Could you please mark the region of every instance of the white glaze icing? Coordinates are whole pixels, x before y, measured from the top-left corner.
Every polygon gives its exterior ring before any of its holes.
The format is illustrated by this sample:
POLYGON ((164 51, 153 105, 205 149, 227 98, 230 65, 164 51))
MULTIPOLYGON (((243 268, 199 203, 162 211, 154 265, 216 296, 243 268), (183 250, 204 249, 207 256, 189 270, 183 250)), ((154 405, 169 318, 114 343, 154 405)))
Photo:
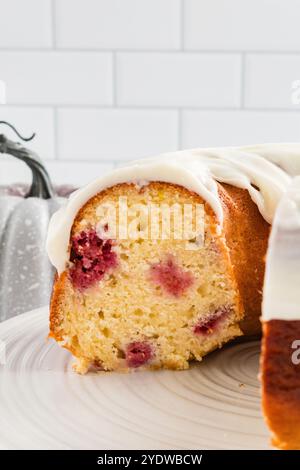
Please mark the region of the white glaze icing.
POLYGON ((47 249, 49 257, 59 274, 64 271, 69 257, 68 250, 70 231, 75 217, 80 208, 93 196, 102 190, 119 183, 143 181, 159 181, 177 184, 196 192, 207 201, 215 212, 221 225, 223 218, 222 208, 218 195, 216 181, 231 184, 248 190, 250 195, 264 218, 271 223, 279 201, 290 184, 292 175, 300 174, 300 144, 266 144, 244 147, 236 147, 195 149, 165 154, 152 158, 134 161, 113 171, 109 174, 94 181, 72 194, 66 204, 57 212, 53 215, 50 223, 47 242, 47 249))
POLYGON ((267 252, 262 311, 262 316, 264 321, 268 321, 273 319, 288 320, 300 320, 300 176, 295 178, 280 202, 274 219, 267 252))

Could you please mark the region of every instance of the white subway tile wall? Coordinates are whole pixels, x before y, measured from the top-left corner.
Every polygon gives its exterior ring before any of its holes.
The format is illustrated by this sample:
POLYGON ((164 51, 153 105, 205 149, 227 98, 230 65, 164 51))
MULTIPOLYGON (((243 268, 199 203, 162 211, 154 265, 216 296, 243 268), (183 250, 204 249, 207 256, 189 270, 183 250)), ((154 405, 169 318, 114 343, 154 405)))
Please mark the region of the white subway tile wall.
POLYGON ((180 31, 181 25, 180 12, 180 0, 56 0, 56 40, 59 47, 71 49, 77 48, 92 49, 159 49, 172 49, 177 50, 180 46, 180 31))
POLYGON ((39 48, 48 49, 52 47, 52 7, 51 0, 0 0, 0 46, 7 49, 14 48, 22 50, 30 48, 39 48))
MULTIPOLYGON (((36 135, 35 138, 29 142, 23 144, 27 147, 38 153, 41 158, 47 160, 51 160, 55 159, 55 140, 54 109, 51 107, 40 107, 32 106, 28 107, 0 105, 0 121, 3 120, 13 124, 25 138, 30 137, 35 131, 36 135)), ((7 127, 0 124, 0 133, 4 133, 10 140, 16 140, 16 136, 14 132, 7 127)), ((2 159, 2 155, 0 153, 0 163, 2 159)), ((0 174, 1 172, 1 165, 0 167, 0 174)))
POLYGON ((116 58, 117 92, 117 105, 124 106, 140 106, 195 107, 222 107, 237 108, 240 103, 240 78, 241 60, 238 54, 200 54, 184 52, 179 53, 119 53, 116 58))
MULTIPOLYGON (((36 138, 27 144, 43 158, 56 185, 64 183, 79 186, 128 160, 188 147, 247 144, 271 141, 299 141, 300 131, 300 0, 25 0, 0 0, 0 81, 6 84, 6 104, 0 104, 0 120, 10 121, 26 136, 35 130, 36 138)), ((24 165, 7 156, 0 155, 0 184, 30 180, 30 174, 24 165)), ((0 131, 15 139, 13 132, 0 124, 0 131)))
POLYGON ((12 104, 57 105, 73 104, 94 106, 95 105, 111 105, 113 97, 112 62, 111 54, 99 52, 55 52, 51 51, 45 52, 31 52, 0 52, 1 78, 7 85, 7 101, 12 104))
POLYGON ((295 109, 296 106, 300 107, 300 99, 298 104, 293 101, 293 85, 296 80, 300 78, 300 55, 294 54, 271 54, 259 56, 260 55, 249 54, 246 59, 245 100, 245 105, 250 108, 281 109, 295 109))
POLYGON ((299 51, 300 47, 299 20, 299 0, 184 0, 185 4, 184 26, 186 31, 184 43, 187 49, 205 50, 246 51, 299 51))
POLYGON ((202 146, 244 145, 265 142, 282 142, 287 141, 292 142, 300 140, 300 114, 293 112, 285 112, 253 111, 249 110, 229 111, 224 110, 218 111, 201 111, 188 110, 183 111, 182 124, 182 144, 184 148, 198 147, 200 141, 202 146))
POLYGON ((178 128, 178 118, 176 110, 110 109, 62 108, 58 112, 58 138, 59 142, 58 159, 76 160, 113 161, 132 159, 177 149, 177 141, 176 136, 178 128), (74 146, 74 137, 77 142, 74 146))

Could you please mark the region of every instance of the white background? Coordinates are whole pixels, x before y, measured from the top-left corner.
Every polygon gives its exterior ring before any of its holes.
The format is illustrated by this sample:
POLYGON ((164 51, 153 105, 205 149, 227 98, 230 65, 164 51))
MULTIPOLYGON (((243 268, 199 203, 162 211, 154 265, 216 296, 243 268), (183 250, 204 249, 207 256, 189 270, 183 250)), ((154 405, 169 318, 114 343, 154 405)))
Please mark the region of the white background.
MULTIPOLYGON (((24 135, 36 130, 37 138, 31 145, 44 160, 55 182, 81 185, 126 160, 189 147, 245 144, 275 141, 300 141, 300 108, 291 102, 292 83, 300 78, 300 0, 0 0, 0 79, 6 82, 7 105, 0 105, 0 119, 10 120, 24 135)), ((22 164, 0 154, 0 184, 29 179, 29 173, 22 164)), ((0 131, 12 137, 11 133, 1 126, 0 131)))

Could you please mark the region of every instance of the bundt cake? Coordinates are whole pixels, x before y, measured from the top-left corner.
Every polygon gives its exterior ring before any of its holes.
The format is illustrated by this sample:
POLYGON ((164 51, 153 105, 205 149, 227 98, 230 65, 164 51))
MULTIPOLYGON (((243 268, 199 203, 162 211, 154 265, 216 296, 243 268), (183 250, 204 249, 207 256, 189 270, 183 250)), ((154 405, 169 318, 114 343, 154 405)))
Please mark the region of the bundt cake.
MULTIPOLYGON (((49 229, 47 245, 48 254, 57 271, 52 295, 50 313, 50 335, 64 347, 70 350, 77 360, 75 367, 79 373, 86 373, 90 368, 100 370, 133 370, 149 368, 187 369, 191 360, 201 360, 204 355, 241 335, 254 336, 261 333, 260 319, 266 254, 270 228, 277 205, 290 184, 293 175, 300 174, 300 144, 265 144, 251 147, 198 149, 173 153, 133 162, 73 193, 66 204, 52 218, 49 229)), ((300 405, 300 386, 298 381, 298 397, 300 405)))

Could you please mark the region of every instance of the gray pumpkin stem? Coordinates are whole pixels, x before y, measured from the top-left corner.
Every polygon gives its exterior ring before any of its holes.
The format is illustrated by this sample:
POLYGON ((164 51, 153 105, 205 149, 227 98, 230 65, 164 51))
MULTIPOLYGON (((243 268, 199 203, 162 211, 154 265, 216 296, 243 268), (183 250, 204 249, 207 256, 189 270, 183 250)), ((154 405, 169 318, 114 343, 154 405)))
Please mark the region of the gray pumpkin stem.
MULTIPOLYGON (((49 199, 55 196, 54 190, 48 173, 37 154, 18 143, 16 143, 8 139, 2 134, 0 134, 0 153, 12 155, 27 164, 27 166, 32 170, 32 184, 25 198, 32 197, 36 197, 44 199, 49 199)), ((24 140, 31 140, 34 136, 34 135, 27 139, 23 139, 13 126, 8 123, 0 121, 0 124, 4 123, 8 125, 16 132, 18 136, 24 140)))
POLYGON ((10 127, 21 140, 26 141, 30 141, 34 138, 36 134, 34 133, 29 137, 25 137, 20 134, 19 132, 13 125, 6 121, 0 121, 0 124, 6 125, 6 126, 10 127))

